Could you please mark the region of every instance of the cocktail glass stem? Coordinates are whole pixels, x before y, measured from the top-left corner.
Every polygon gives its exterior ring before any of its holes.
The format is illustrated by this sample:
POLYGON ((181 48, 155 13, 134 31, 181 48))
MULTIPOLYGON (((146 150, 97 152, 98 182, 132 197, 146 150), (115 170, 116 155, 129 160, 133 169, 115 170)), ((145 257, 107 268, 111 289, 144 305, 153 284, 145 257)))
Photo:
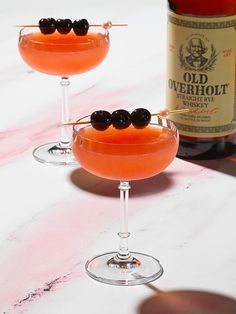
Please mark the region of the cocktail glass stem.
POLYGON ((130 253, 128 247, 128 239, 130 235, 130 232, 128 232, 128 209, 129 191, 130 187, 129 182, 125 181, 121 181, 118 188, 119 188, 120 192, 120 232, 118 233, 119 239, 119 248, 117 254, 117 258, 121 261, 123 261, 131 258, 130 253))
POLYGON ((118 232, 119 240, 119 246, 117 251, 105 253, 94 257, 86 262, 85 268, 88 275, 98 281, 110 284, 119 285, 132 285, 143 284, 154 280, 160 277, 163 272, 163 268, 157 259, 149 255, 136 252, 130 252, 128 246, 128 239, 130 235, 128 228, 128 205, 130 185, 128 181, 121 181, 119 185, 120 195, 120 231, 118 232))
POLYGON ((71 128, 63 125, 69 122, 69 118, 68 95, 68 87, 70 84, 68 77, 61 77, 60 83, 62 91, 61 122, 61 133, 59 141, 42 145, 37 148, 33 151, 33 155, 36 160, 40 162, 48 164, 61 165, 77 165, 77 163, 73 156, 72 152, 71 143, 71 128))
POLYGON ((119 187, 118 187, 120 191, 120 231, 118 232, 119 240, 119 246, 118 250, 116 254, 113 258, 109 259, 107 263, 109 267, 127 269, 135 268, 139 266, 140 264, 139 260, 138 260, 130 254, 130 252, 128 248, 128 239, 130 235, 130 233, 128 230, 128 206, 129 194, 130 186, 128 181, 120 181, 119 187))
POLYGON ((66 126, 63 125, 69 122, 69 115, 68 96, 68 88, 70 84, 69 78, 67 77, 62 77, 60 83, 62 91, 62 95, 61 122, 62 126, 61 127, 61 134, 60 141, 59 145, 63 148, 70 148, 70 141, 69 128, 66 126))

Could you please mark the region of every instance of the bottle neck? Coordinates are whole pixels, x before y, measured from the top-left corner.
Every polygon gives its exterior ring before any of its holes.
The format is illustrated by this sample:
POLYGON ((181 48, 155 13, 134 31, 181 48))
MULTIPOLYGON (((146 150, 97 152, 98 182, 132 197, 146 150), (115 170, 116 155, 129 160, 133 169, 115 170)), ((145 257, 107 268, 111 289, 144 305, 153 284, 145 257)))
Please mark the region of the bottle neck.
POLYGON ((215 1, 209 0, 168 0, 168 5, 170 10, 178 14, 183 15, 187 15, 203 17, 219 17, 236 15, 236 5, 235 0, 213 0, 215 1))

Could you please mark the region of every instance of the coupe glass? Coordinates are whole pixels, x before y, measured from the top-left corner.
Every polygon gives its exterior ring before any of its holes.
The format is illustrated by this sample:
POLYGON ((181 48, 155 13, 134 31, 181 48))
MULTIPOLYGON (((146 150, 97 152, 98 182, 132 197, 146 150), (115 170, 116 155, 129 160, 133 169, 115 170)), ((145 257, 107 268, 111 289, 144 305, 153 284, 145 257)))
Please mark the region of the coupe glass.
POLYGON ((45 144, 37 148, 33 151, 33 155, 36 160, 45 164, 68 165, 73 165, 77 163, 73 156, 70 141, 70 132, 68 127, 62 126, 69 121, 68 96, 68 86, 70 85, 69 76, 78 74, 89 71, 97 66, 103 61, 107 54, 109 49, 109 31, 101 27, 90 27, 86 36, 76 36, 72 29, 67 35, 56 32, 52 34, 45 35, 40 32, 38 28, 29 28, 20 29, 18 48, 23 60, 32 68, 40 72, 61 77, 60 84, 62 89, 61 134, 59 141, 57 142, 45 144))
POLYGON ((119 246, 117 251, 101 254, 87 261, 86 266, 86 270, 89 276, 98 281, 105 283, 116 285, 132 285, 143 284, 154 280, 160 277, 163 273, 163 269, 157 258, 146 254, 135 252, 130 252, 128 248, 128 240, 130 233, 128 230, 128 197, 130 186, 128 181, 139 180, 156 175, 165 169, 172 161, 176 155, 178 147, 178 132, 176 127, 169 119, 158 117, 158 122, 149 124, 146 128, 140 129, 136 129, 132 125, 126 129, 118 130, 111 126, 106 131, 97 131, 90 125, 83 127, 76 125, 73 130, 73 149, 74 155, 84 169, 95 175, 105 178, 120 181, 119 185, 120 195, 120 217, 119 246))

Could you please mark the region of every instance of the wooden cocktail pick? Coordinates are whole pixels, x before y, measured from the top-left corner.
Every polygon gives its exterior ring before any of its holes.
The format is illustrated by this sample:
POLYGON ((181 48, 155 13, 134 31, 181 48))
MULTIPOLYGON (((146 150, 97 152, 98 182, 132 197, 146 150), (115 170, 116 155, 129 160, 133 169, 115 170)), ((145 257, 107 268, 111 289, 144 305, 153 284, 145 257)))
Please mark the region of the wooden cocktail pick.
MULTIPOLYGON (((128 24, 124 23, 116 23, 114 24, 110 21, 106 21, 108 22, 105 22, 101 24, 89 24, 89 27, 102 27, 106 29, 109 29, 114 26, 115 27, 121 27, 128 26, 128 24)), ((16 25, 16 27, 23 28, 39 27, 39 25, 37 24, 24 24, 22 25, 16 25)))
MULTIPOLYGON (((190 111, 190 110, 186 108, 187 109, 166 110, 168 109, 161 110, 160 112, 151 114, 151 116, 155 116, 166 117, 170 115, 171 114, 175 114, 186 113, 190 111)), ((79 121, 75 122, 72 122, 64 124, 62 125, 66 126, 70 126, 86 124, 90 124, 92 122, 90 121, 79 121)))
POLYGON ((190 111, 190 110, 186 108, 184 109, 178 109, 172 110, 164 109, 157 113, 150 114, 152 115, 150 116, 159 116, 166 117, 170 115, 171 114, 186 113, 190 111))

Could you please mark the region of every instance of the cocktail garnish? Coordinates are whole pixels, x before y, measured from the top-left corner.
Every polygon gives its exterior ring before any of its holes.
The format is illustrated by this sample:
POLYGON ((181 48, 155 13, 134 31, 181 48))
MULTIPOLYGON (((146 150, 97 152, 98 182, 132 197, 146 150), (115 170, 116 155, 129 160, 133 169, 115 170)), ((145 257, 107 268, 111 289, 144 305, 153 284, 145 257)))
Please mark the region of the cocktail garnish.
POLYGON ((131 115, 128 111, 121 109, 114 111, 111 116, 111 121, 114 128, 119 129, 124 129, 129 127, 132 121, 131 119, 131 115))
POLYGON ((140 129, 145 127, 150 123, 151 119, 151 114, 147 109, 143 108, 137 108, 139 109, 135 109, 131 114, 131 117, 132 123, 134 127, 140 129))
POLYGON ((89 24, 87 20, 85 19, 81 19, 79 20, 75 20, 73 23, 73 30, 76 35, 81 36, 85 36, 87 33, 89 29, 89 24))
POLYGON ((51 34, 55 32, 57 30, 60 34, 65 34, 69 33, 73 28, 74 33, 79 36, 85 36, 87 33, 89 28, 89 24, 87 20, 85 19, 76 20, 72 23, 73 22, 69 19, 59 19, 55 20, 54 18, 43 18, 39 20, 39 25, 40 31, 44 34, 51 34))
POLYGON ((42 33, 46 35, 46 34, 50 34, 54 33, 57 27, 56 24, 56 20, 53 18, 43 18, 39 20, 39 28, 42 33))
POLYGON ((112 22, 111 21, 107 21, 101 24, 89 24, 87 20, 88 19, 84 19, 76 20, 73 22, 69 19, 68 18, 64 19, 59 19, 55 20, 54 18, 43 18, 39 20, 38 24, 26 25, 17 25, 17 27, 39 27, 40 31, 45 35, 54 33, 56 30, 61 34, 66 34, 70 32, 72 28, 74 32, 74 33, 79 36, 84 36, 88 33, 89 27, 102 27, 107 30, 111 28, 113 26, 129 26, 126 24, 112 24, 112 22))
MULTIPOLYGON (((56 27, 57 31, 61 34, 68 34, 71 30, 73 26, 73 24, 71 20, 69 19, 58 19, 56 22, 56 27)), ((74 24, 76 22, 75 20, 74 24)), ((74 30, 75 32, 75 27, 74 30)))
POLYGON ((90 122, 94 129, 101 130, 101 131, 105 130, 112 124, 111 119, 111 113, 107 112, 109 111, 102 110, 98 110, 98 111, 93 112, 90 117, 90 122))
POLYGON ((135 128, 139 129, 144 128, 150 123, 152 116, 157 116, 166 117, 172 114, 186 113, 189 112, 189 109, 183 109, 169 110, 165 109, 157 113, 151 114, 147 109, 143 108, 137 108, 130 114, 128 111, 121 109, 114 111, 112 114, 107 111, 103 110, 99 110, 92 113, 90 117, 90 121, 80 121, 63 124, 66 126, 85 124, 91 124, 94 129, 102 131, 107 129, 111 125, 117 129, 121 129, 128 128, 132 124, 135 128))

